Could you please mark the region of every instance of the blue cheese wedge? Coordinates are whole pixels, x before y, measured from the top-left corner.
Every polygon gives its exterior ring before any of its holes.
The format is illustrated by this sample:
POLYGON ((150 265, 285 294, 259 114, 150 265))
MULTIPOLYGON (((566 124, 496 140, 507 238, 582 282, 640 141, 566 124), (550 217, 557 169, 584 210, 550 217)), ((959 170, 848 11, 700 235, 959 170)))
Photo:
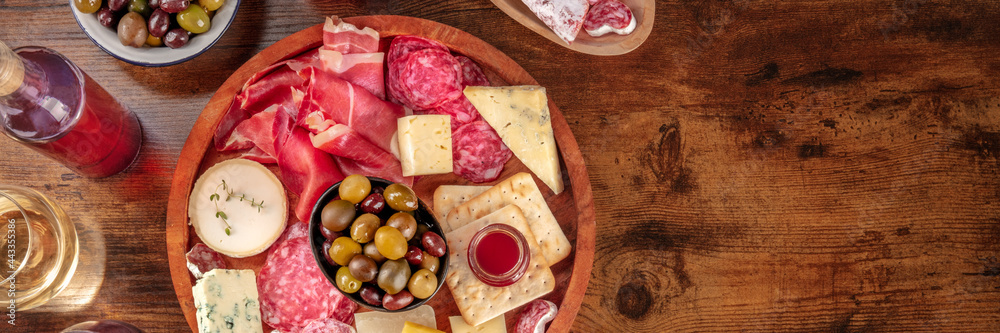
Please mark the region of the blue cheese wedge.
POLYGON ((412 115, 403 117, 397 119, 399 155, 403 176, 413 176, 450 173, 453 171, 450 115, 412 115))
POLYGON ((261 314, 255 276, 253 270, 237 270, 215 269, 206 274, 192 289, 193 294, 199 333, 231 332, 240 333, 263 332, 261 314))
POLYGON ((556 194, 561 193, 564 188, 557 151, 545 89, 539 86, 516 86, 494 87, 469 86, 464 89, 464 94, 489 124, 495 129, 502 140, 525 165, 556 194))
POLYGON ((274 174, 260 163, 244 159, 232 159, 215 164, 200 176, 193 187, 189 200, 188 211, 189 221, 199 238, 208 246, 219 253, 236 258, 251 256, 262 252, 275 242, 286 226, 287 214, 287 201, 283 186, 274 174))

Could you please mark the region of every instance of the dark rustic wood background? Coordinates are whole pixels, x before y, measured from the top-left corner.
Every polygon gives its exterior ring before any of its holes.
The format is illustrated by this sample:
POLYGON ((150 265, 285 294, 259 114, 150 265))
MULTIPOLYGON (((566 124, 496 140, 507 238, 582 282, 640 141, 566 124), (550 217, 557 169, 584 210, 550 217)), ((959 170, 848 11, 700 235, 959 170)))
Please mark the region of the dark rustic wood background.
POLYGON ((104 179, 85 179, 7 139, 0 140, 0 183, 29 186, 53 197, 77 220, 83 245, 104 248, 83 253, 81 272, 68 292, 40 309, 17 314, 16 332, 53 332, 80 321, 102 318, 129 321, 151 333, 188 331, 168 274, 164 229, 166 203, 172 172, 187 134, 211 95, 236 68, 263 48, 330 15, 395 14, 431 19, 465 30, 505 52, 544 85, 569 122, 585 158, 594 192, 598 235, 593 275, 573 330, 580 332, 737 331, 1000 331, 1000 56, 1000 4, 995 1, 882 0, 878 1, 798 1, 714 0, 657 2, 654 30, 644 45, 626 55, 600 58, 564 49, 519 25, 486 0, 428 1, 243 1, 234 24, 214 48, 192 61, 166 68, 143 68, 113 59, 87 39, 72 17, 66 0, 0 0, 0 39, 12 47, 41 44, 63 53, 137 113, 146 131, 139 160, 128 172, 104 179))

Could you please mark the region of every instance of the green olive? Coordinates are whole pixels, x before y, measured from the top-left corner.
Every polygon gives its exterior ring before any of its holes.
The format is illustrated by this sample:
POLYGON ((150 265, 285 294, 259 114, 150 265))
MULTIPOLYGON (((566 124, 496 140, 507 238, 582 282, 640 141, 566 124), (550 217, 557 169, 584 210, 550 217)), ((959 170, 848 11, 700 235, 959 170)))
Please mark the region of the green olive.
POLYGON ((394 260, 402 258, 406 253, 408 247, 406 240, 398 229, 388 226, 382 226, 376 232, 374 242, 376 245, 379 253, 380 253, 389 260, 394 260))
POLYGON ((412 189, 407 186, 402 184, 395 183, 386 187, 383 194, 387 204, 391 208, 398 211, 413 211, 417 209, 418 203, 416 195, 412 189))
POLYGON ((339 232, 344 230, 351 226, 355 218, 356 212, 353 204, 345 200, 333 200, 325 205, 321 213, 321 220, 324 227, 332 231, 339 232))
POLYGON ((355 174, 347 177, 342 181, 339 187, 339 192, 341 199, 349 201, 353 204, 359 203, 367 197, 371 190, 371 184, 368 178, 361 175, 355 174))
POLYGON ((367 243, 372 241, 381 223, 380 219, 374 214, 367 213, 360 216, 353 222, 350 233, 353 240, 359 243, 367 243))
POLYGON ((180 27, 192 33, 197 34, 206 32, 211 28, 211 23, 207 13, 202 7, 196 4, 190 4, 187 8, 176 14, 176 20, 180 27))
POLYGON ((95 13, 100 9, 102 1, 100 0, 73 0, 74 4, 77 9, 81 12, 87 14, 95 13))
POLYGON ((431 296, 437 288, 438 283, 436 275, 428 269, 420 269, 411 276, 407 285, 409 292, 416 298, 421 299, 425 299, 431 296))
POLYGON ((148 17, 152 14, 153 10, 148 4, 148 0, 130 0, 129 2, 128 9, 129 11, 138 13, 144 17, 148 17))
POLYGON ((222 7, 224 3, 224 0, 199 0, 198 3, 206 10, 210 12, 215 11, 222 7))
POLYGON ((348 265, 352 258, 356 255, 362 253, 362 249, 360 245, 349 237, 340 237, 332 242, 329 253, 332 260, 339 265, 344 266, 348 265))
POLYGON ((382 254, 378 252, 375 242, 370 242, 365 245, 363 251, 366 256, 372 259, 377 263, 381 263, 387 260, 382 254))
POLYGON ((361 288, 362 282, 350 274, 348 267, 340 267, 337 272, 335 280, 338 288, 346 293, 352 293, 357 292, 361 288))
POLYGON ((425 269, 430 271, 436 274, 440 267, 440 258, 432 256, 424 250, 422 260, 419 266, 421 269, 425 269))
POLYGON ((404 259, 388 260, 381 266, 377 280, 377 285, 388 294, 395 294, 401 291, 406 287, 409 280, 411 272, 408 264, 404 259))
POLYGON ((397 212, 391 216, 386 222, 386 225, 398 229, 402 234, 406 240, 412 239, 416 232, 417 228, 417 224, 415 218, 407 212, 397 212))

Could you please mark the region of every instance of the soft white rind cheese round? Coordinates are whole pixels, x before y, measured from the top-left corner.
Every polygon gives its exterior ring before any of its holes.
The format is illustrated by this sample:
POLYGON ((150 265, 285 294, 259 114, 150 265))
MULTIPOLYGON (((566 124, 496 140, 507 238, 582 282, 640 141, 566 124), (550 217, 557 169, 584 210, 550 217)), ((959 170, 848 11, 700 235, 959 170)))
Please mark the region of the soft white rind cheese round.
POLYGON ((251 256, 260 253, 269 247, 280 235, 286 226, 287 216, 287 200, 283 186, 274 174, 260 163, 243 159, 234 159, 224 161, 212 166, 200 176, 193 187, 188 206, 189 223, 193 226, 198 237, 208 246, 219 253, 236 258, 251 256), (217 216, 218 211, 224 212, 230 225, 230 234, 226 234, 227 223, 217 216), (250 198, 259 203, 263 201, 263 208, 259 209, 251 205, 250 198), (234 195, 230 197, 221 185, 223 180, 234 195), (220 198, 216 201, 211 200, 212 194, 218 194, 220 198), (245 194, 245 199, 240 201, 240 196, 245 194))
POLYGON ((588 34, 594 37, 599 37, 613 32, 619 35, 627 35, 634 31, 636 27, 636 20, 634 16, 632 16, 629 25, 622 29, 616 29, 606 24, 601 25, 600 27, 594 30, 585 30, 588 34))

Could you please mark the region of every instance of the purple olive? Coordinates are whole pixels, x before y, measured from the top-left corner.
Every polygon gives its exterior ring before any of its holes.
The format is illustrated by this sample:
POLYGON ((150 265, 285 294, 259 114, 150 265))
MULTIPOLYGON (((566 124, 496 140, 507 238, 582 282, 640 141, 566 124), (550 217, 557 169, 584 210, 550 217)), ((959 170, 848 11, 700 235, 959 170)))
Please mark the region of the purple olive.
POLYGON ((115 14, 110 8, 105 7, 98 11, 97 16, 99 23, 103 26, 110 28, 115 28, 120 20, 120 15, 115 14))
POLYGON ((359 209, 365 213, 378 214, 382 211, 385 206, 385 201, 383 197, 380 193, 370 193, 363 201, 359 203, 359 209))
POLYGON ((148 0, 148 6, 155 9, 160 7, 160 0, 148 0))
POLYGON ((332 231, 322 226, 319 226, 321 233, 327 240, 332 241, 342 236, 342 233, 338 232, 332 231))
POLYGON ((382 304, 383 294, 381 290, 369 284, 364 284, 361 288, 359 292, 362 299, 369 304, 375 306, 381 306, 382 304))
POLYGON ((422 261, 423 257, 423 252, 420 248, 410 245, 407 252, 404 257, 407 261, 410 265, 420 265, 422 261))
POLYGON ((126 9, 130 1, 128 0, 109 0, 108 3, 109 8, 113 11, 117 12, 126 9))
POLYGON ((426 232, 421 236, 421 241, 424 248, 428 253, 435 257, 440 257, 444 255, 446 251, 446 245, 443 239, 437 233, 433 232, 426 232))
POLYGON ((159 0, 159 7, 165 11, 169 13, 178 13, 188 8, 190 4, 190 0, 159 0))
POLYGON ((182 47, 187 44, 189 39, 188 32, 182 28, 176 28, 168 31, 164 36, 164 44, 171 48, 177 48, 182 47))
POLYGON ((170 15, 166 12, 161 9, 156 9, 150 16, 148 22, 149 33, 156 37, 162 37, 166 34, 170 24, 170 15))
POLYGON ((407 306, 412 302, 414 298, 409 291, 404 290, 394 294, 386 294, 383 298, 383 307, 387 310, 393 311, 401 309, 407 306))

